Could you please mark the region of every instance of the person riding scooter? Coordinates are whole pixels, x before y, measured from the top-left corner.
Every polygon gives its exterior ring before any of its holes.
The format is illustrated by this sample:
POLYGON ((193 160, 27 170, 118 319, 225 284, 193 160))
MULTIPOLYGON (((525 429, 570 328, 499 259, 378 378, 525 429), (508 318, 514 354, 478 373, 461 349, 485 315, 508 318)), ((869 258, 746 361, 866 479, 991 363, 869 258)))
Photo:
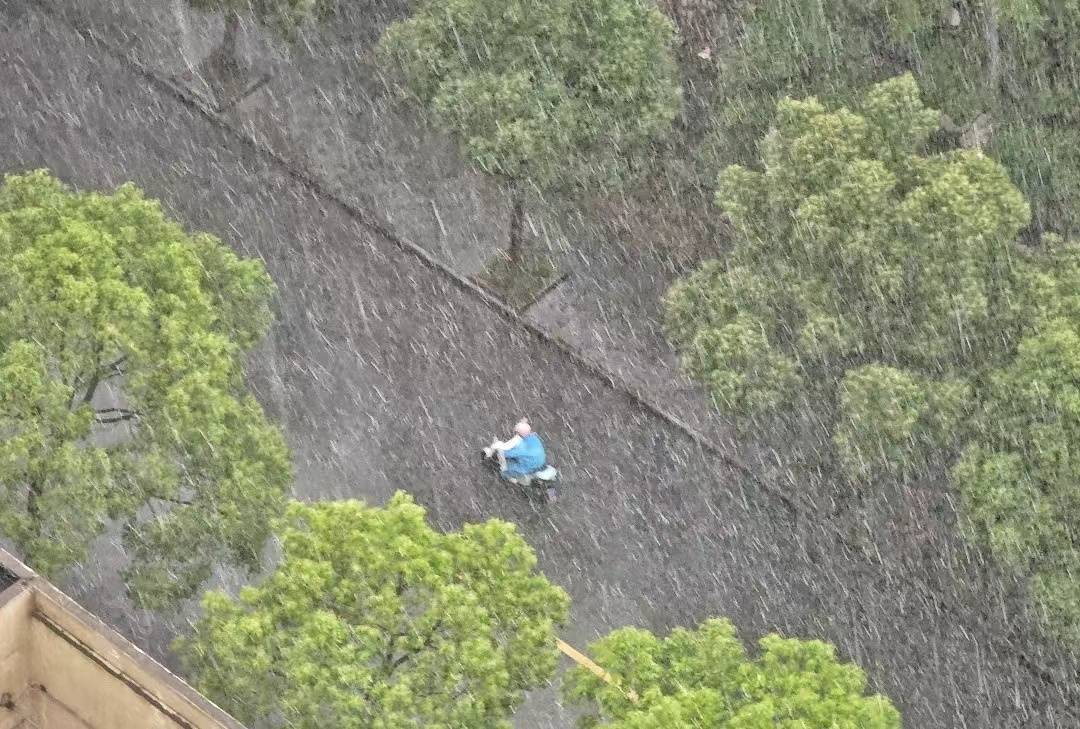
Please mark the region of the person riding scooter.
POLYGON ((529 423, 523 418, 514 427, 514 436, 506 441, 495 440, 491 445, 482 450, 486 458, 497 457, 502 478, 516 483, 518 479, 529 477, 545 468, 546 464, 546 453, 541 440, 537 434, 533 432, 529 423))

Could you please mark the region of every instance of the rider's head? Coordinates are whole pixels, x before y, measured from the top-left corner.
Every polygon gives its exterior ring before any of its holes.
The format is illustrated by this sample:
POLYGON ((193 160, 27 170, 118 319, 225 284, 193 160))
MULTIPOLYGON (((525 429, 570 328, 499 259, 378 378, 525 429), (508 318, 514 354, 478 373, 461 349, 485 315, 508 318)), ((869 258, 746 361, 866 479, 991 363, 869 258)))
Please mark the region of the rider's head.
POLYGON ((514 431, 518 436, 525 437, 532 433, 531 427, 526 419, 522 418, 514 427, 514 431))

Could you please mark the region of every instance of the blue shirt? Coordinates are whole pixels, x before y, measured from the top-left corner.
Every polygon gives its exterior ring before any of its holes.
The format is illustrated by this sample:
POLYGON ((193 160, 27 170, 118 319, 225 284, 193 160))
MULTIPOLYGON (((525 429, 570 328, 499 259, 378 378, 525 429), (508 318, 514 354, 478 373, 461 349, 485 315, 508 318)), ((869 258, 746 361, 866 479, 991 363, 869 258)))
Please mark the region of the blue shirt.
POLYGON ((523 438, 519 444, 504 452, 510 468, 525 474, 532 473, 543 468, 546 463, 546 452, 538 435, 532 433, 523 438))

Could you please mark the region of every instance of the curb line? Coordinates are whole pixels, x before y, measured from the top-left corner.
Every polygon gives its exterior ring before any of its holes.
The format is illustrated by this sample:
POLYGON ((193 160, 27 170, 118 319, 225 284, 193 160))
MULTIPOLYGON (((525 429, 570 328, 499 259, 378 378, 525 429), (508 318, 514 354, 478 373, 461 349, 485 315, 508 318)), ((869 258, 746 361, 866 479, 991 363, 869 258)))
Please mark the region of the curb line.
POLYGON ((38 5, 43 12, 59 21, 85 40, 126 64, 150 83, 198 113, 255 152, 264 155, 292 177, 326 200, 334 203, 364 226, 448 279, 459 288, 478 299, 510 323, 525 330, 569 359, 573 364, 605 382, 612 389, 690 438, 698 448, 718 458, 728 467, 756 485, 765 493, 778 500, 796 521, 805 512, 815 514, 818 510, 799 496, 800 504, 779 490, 766 484, 741 460, 714 445, 706 436, 666 409, 650 396, 571 347, 556 336, 521 316, 517 312, 473 282, 456 272, 421 246, 397 235, 379 217, 348 202, 300 165, 286 158, 268 145, 253 138, 224 119, 194 94, 152 70, 131 53, 125 51, 91 29, 74 26, 59 11, 44 5, 38 5))

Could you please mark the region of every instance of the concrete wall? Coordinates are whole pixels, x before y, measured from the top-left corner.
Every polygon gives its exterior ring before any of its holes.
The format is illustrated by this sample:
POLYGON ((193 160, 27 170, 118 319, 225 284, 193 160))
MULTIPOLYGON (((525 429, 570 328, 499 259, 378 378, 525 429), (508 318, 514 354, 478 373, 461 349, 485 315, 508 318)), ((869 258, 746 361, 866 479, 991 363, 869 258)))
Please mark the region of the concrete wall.
POLYGON ((29 711, 25 712, 27 716, 32 718, 26 729, 96 729, 81 720, 77 714, 54 699, 40 689, 32 688, 28 695, 29 711))
POLYGON ((96 729, 243 729, 240 725, 144 653, 129 643, 50 585, 38 585, 31 634, 35 659, 33 680, 54 701, 60 703, 87 724, 96 729))
MULTIPOLYGON (((28 691, 32 664, 32 655, 28 628, 34 603, 34 593, 20 584, 0 593, 0 696, 7 695, 16 703, 16 709, 20 708, 28 691)), ((0 709, 0 729, 13 729, 21 724, 23 715, 20 710, 0 709)))
POLYGON ((82 729, 75 716, 89 726, 101 729, 121 729, 125 727, 139 727, 143 729, 178 729, 179 724, 133 690, 120 679, 109 674, 96 662, 68 642, 52 629, 38 620, 33 620, 31 629, 36 661, 34 681, 51 700, 41 704, 44 712, 42 726, 49 729, 82 729))
POLYGON ((0 593, 0 704, 8 693, 15 707, 0 709, 0 729, 245 729, 239 724, 159 664, 40 577, 0 549, 0 563, 19 576, 21 581, 0 593))

